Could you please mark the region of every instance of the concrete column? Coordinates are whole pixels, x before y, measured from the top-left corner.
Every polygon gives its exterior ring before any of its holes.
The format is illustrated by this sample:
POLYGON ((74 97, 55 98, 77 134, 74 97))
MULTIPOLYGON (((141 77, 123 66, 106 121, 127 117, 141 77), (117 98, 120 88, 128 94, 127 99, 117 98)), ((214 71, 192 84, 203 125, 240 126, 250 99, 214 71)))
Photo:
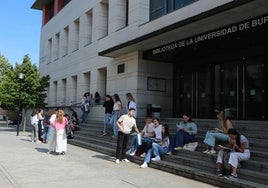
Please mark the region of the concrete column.
POLYGON ((109 30, 108 32, 109 34, 114 32, 126 26, 126 10, 127 6, 126 1, 128 0, 110 0, 109 3, 109 17, 108 15, 109 21, 108 20, 109 27, 108 25, 109 30))
POLYGON ((108 32, 108 7, 109 7, 108 3, 102 3, 102 2, 98 4, 93 9, 93 41, 98 40, 106 36, 107 36, 108 32))

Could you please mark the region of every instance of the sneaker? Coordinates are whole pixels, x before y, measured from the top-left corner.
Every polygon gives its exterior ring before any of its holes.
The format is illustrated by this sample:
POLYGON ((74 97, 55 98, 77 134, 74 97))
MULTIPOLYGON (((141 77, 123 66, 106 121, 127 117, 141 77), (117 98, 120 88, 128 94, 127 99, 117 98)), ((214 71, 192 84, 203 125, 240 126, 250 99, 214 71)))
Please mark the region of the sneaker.
POLYGON ((231 173, 231 175, 227 178, 231 180, 236 180, 238 177, 238 175, 236 174, 231 173))
POLYGON ((182 147, 178 147, 180 146, 176 147, 175 146, 174 150, 182 150, 184 148, 182 147))
POLYGON ((210 155, 216 154, 216 151, 215 150, 211 150, 206 154, 212 154, 210 155))
POLYGON ((64 155, 65 155, 65 152, 64 151, 59 154, 64 155))
POLYGON ((142 157, 144 158, 146 155, 145 151, 144 153, 139 156, 142 157))
POLYGON ((222 171, 218 169, 216 173, 216 176, 219 177, 223 177, 222 171))
POLYGON ((48 151, 47 154, 52 154, 53 152, 52 151, 48 151))
POLYGON ((160 161, 161 160, 160 156, 157 156, 151 159, 153 161, 160 161))
POLYGON ((168 153, 167 151, 167 155, 172 155, 172 152, 169 151, 168 153))
POLYGON ((128 163, 131 162, 129 160, 125 158, 126 159, 121 160, 128 163))
POLYGON ((143 168, 147 168, 148 166, 149 165, 145 162, 139 167, 143 168))
POLYGON ((117 136, 113 135, 112 138, 113 139, 117 139, 117 136))
POLYGON ((120 162, 119 159, 116 159, 115 162, 117 164, 121 163, 120 162))
POLYGON ((202 152, 207 154, 211 151, 210 150, 206 149, 208 150, 206 150, 202 152))
POLYGON ((128 155, 133 156, 136 154, 136 150, 135 150, 128 155))
POLYGON ((106 134, 108 133, 104 132, 100 135, 103 136, 108 135, 106 134))
POLYGON ((34 143, 42 143, 42 142, 38 140, 34 143))
POLYGON ((131 152, 131 149, 129 149, 126 153, 128 156, 131 152))

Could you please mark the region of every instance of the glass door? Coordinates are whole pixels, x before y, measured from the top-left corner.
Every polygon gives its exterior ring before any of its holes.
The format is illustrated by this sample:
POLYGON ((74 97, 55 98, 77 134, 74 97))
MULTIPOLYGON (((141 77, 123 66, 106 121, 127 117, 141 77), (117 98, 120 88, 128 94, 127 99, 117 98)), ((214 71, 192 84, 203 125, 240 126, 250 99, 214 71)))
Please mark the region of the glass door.
POLYGON ((210 91, 209 72, 208 68, 205 68, 198 67, 194 68, 183 68, 180 73, 178 87, 177 86, 179 95, 176 95, 179 97, 178 108, 180 114, 185 112, 190 113, 193 117, 206 118, 210 117, 210 110, 211 112, 210 103, 210 99, 209 101, 210 96, 209 91, 210 91))

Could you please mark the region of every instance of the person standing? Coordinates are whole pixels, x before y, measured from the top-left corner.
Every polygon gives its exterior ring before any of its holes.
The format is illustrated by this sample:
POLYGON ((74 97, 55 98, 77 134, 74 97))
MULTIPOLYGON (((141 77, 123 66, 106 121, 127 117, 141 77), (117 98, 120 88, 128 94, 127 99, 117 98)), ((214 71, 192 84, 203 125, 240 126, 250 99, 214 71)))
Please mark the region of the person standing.
POLYGON ((104 124, 103 133, 102 131, 102 136, 108 135, 107 134, 107 126, 111 125, 110 124, 110 119, 112 116, 113 109, 114 103, 110 95, 106 95, 105 100, 104 104, 103 102, 103 106, 105 109, 104 124))
POLYGON ((43 121, 44 119, 43 114, 43 110, 41 109, 39 109, 37 114, 38 122, 38 137, 39 141, 42 141, 43 143, 44 139, 43 137, 44 131, 43 121))
POLYGON ((114 94, 113 99, 114 104, 113 107, 113 114, 110 120, 110 124, 113 128, 113 134, 112 138, 116 138, 118 135, 118 130, 117 125, 116 123, 118 119, 120 116, 120 115, 122 108, 122 104, 120 99, 118 95, 119 94, 114 94))
POLYGON ((66 117, 63 115, 65 115, 63 109, 62 111, 61 109, 56 112, 56 118, 53 125, 55 127, 56 131, 56 154, 59 155, 59 154, 64 155, 66 153, 67 149, 67 137, 65 131, 65 127, 68 123, 68 121, 66 117))
POLYGON ((38 138, 38 123, 37 112, 35 111, 33 111, 31 118, 32 131, 32 135, 31 138, 32 142, 41 143, 38 138))
POLYGON ((49 120, 50 126, 50 138, 48 144, 48 150, 50 150, 46 153, 50 154, 54 153, 56 150, 56 131, 54 126, 56 118, 56 113, 58 110, 59 109, 55 109, 49 120))
POLYGON ((85 123, 86 121, 86 119, 90 111, 91 100, 90 93, 91 92, 87 92, 85 93, 84 94, 82 100, 81 106, 80 107, 82 111, 82 114, 80 118, 81 119, 81 123, 85 123))
POLYGON ((126 113, 128 113, 130 108, 131 108, 135 109, 135 113, 133 117, 136 118, 137 116, 137 106, 134 98, 131 93, 127 93, 126 96, 127 103, 126 108, 126 113))
POLYGON ((44 122, 45 126, 44 127, 44 143, 48 143, 48 142, 50 138, 51 132, 51 128, 50 121, 49 121, 51 117, 55 112, 55 110, 54 109, 50 109, 45 115, 44 122))
POLYGON ((134 128, 137 133, 139 134, 139 131, 137 127, 135 118, 133 117, 135 112, 135 110, 134 108, 130 108, 128 114, 123 115, 119 118, 117 122, 118 130, 117 146, 116 151, 116 159, 115 163, 118 164, 120 163, 120 160, 127 162, 131 162, 126 158, 126 151, 128 144, 131 130, 134 128))

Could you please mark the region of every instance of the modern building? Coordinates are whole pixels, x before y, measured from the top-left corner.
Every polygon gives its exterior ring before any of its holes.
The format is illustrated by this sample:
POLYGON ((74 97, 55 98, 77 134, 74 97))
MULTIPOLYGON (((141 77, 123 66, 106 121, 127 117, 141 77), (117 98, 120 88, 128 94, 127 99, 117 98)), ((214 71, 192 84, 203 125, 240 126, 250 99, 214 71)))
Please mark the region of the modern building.
POLYGON ((134 96, 138 105, 138 116, 145 116, 151 104, 161 105, 161 116, 168 117, 177 117, 179 113, 188 112, 195 118, 215 118, 214 109, 224 109, 233 119, 246 120, 268 120, 268 0, 262 0, 72 0, 35 0, 31 8, 43 11, 40 47, 40 63, 39 67, 42 75, 51 75, 51 83, 48 94, 48 106, 67 105, 79 102, 84 92, 90 91, 92 93, 98 91, 101 95, 118 93, 124 103, 126 93, 131 92, 134 96))

